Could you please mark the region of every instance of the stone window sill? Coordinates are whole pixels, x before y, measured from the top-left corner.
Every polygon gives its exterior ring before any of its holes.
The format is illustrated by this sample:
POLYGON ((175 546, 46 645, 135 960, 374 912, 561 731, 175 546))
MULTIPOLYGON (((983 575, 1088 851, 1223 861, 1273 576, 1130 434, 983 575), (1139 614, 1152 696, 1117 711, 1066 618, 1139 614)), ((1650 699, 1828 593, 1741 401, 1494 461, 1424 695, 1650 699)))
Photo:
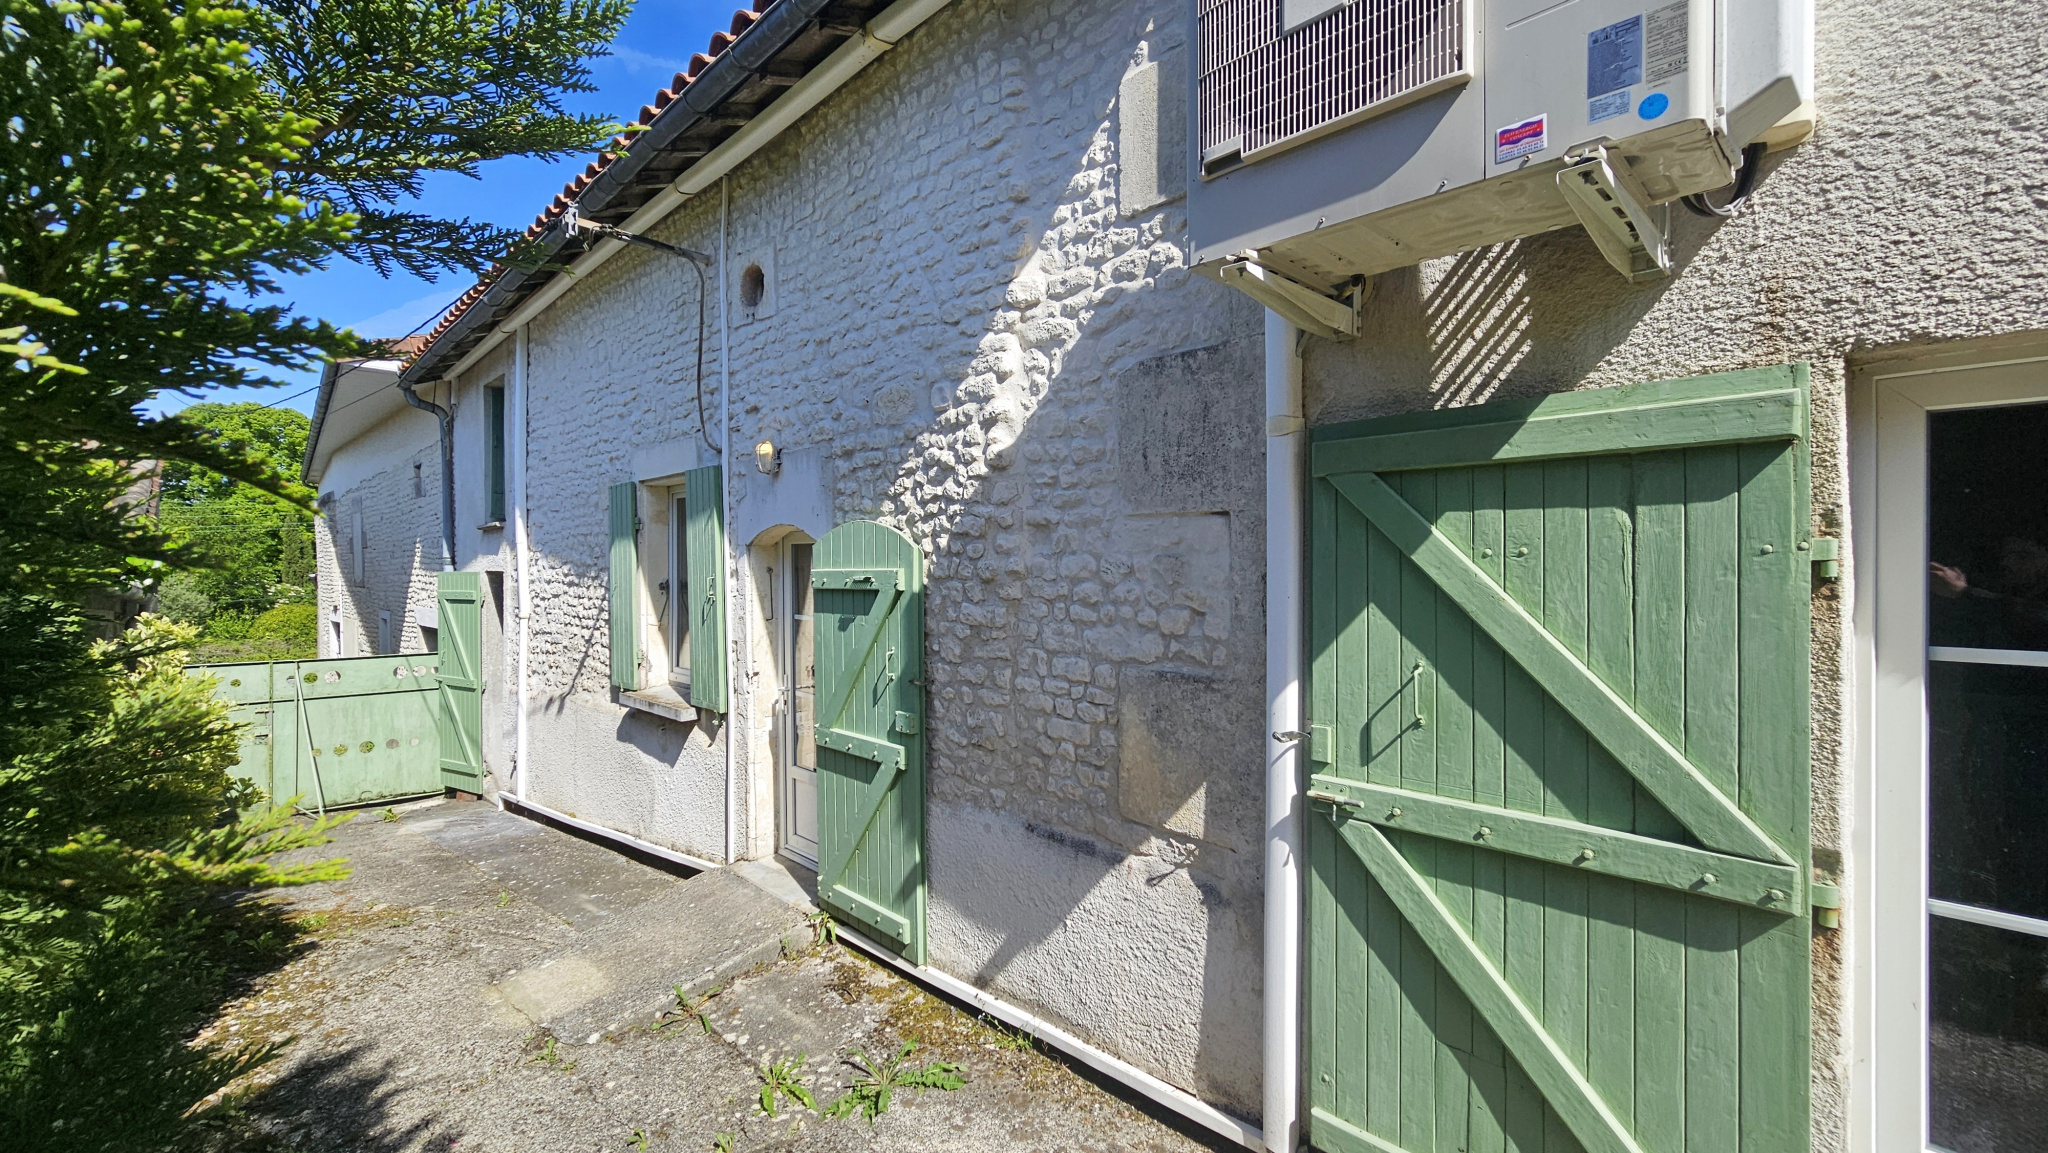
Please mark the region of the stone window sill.
POLYGON ((478 531, 501 531, 505 526, 504 520, 490 520, 479 524, 476 527, 478 531))
POLYGON ((698 720, 698 711, 676 686, 663 685, 640 690, 617 692, 618 702, 627 708, 650 713, 672 720, 693 723, 698 720))

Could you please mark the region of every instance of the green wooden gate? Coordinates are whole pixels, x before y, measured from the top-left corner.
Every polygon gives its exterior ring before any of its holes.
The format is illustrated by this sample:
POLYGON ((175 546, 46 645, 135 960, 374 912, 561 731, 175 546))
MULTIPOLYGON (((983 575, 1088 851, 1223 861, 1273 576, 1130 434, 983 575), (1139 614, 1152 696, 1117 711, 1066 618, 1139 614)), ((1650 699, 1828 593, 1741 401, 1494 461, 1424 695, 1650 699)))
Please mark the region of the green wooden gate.
POLYGON ((820 900, 829 910, 921 964, 925 958, 923 687, 923 555, 914 543, 886 525, 861 520, 834 527, 815 547, 813 572, 816 654, 820 900))
POLYGON ((436 654, 411 654, 394 656, 190 666, 189 674, 216 678, 216 694, 230 702, 232 719, 244 724, 241 760, 233 773, 256 784, 275 803, 297 796, 306 808, 351 805, 440 792, 436 654))
POLYGON ((1806 372, 1790 367, 1404 416, 1318 431, 1311 484, 1311 712, 1304 1065, 1313 1145, 1341 1153, 1791 1151, 1809 1144, 1808 647, 1810 566, 1806 372))
POLYGON ((480 795, 483 772, 481 749, 483 682, 481 644, 482 575, 474 572, 440 572, 437 579, 440 671, 439 686, 439 768, 444 786, 480 795))

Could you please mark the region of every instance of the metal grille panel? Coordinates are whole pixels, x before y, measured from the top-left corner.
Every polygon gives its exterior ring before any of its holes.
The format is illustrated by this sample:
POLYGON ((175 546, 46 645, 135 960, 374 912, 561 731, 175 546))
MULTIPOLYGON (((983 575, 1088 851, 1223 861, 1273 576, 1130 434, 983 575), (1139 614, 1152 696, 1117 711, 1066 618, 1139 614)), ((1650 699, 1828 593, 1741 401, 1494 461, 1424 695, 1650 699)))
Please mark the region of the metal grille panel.
POLYGON ((1198 11, 1198 95, 1200 144, 1204 161, 1232 149, 1246 155, 1390 101, 1466 71, 1467 0, 1357 0, 1283 33, 1281 0, 1200 0, 1198 11))

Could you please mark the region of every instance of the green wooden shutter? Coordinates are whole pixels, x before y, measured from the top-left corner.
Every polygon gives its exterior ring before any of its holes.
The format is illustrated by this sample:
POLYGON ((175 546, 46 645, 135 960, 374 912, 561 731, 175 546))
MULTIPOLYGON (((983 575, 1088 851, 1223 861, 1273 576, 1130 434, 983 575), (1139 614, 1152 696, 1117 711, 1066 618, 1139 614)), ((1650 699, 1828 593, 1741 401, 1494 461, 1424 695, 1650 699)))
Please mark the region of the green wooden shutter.
POLYGON ((1313 449, 1310 519, 1311 718, 1318 735, 1310 764, 1304 1062, 1312 1144, 1329 1151, 1576 1150, 1604 1153, 1804 1150, 1809 1144, 1809 522, 1806 371, 1798 366, 1434 412, 1319 430, 1313 449))
POLYGON ((506 516, 506 453, 505 392, 502 387, 488 386, 484 389, 485 405, 487 521, 502 522, 506 516))
POLYGON ((480 792, 483 773, 481 745, 483 678, 481 668, 481 574, 470 572, 439 572, 437 579, 438 605, 438 733, 442 784, 471 793, 480 792))
POLYGON ((686 567, 691 588, 686 591, 685 609, 690 612, 688 638, 690 657, 689 701, 698 707, 722 713, 728 710, 725 592, 725 561, 721 466, 711 464, 685 473, 685 533, 686 567))
POLYGON ((860 521, 836 526, 815 546, 812 576, 816 645, 819 867, 819 899, 832 912, 920 964, 925 960, 925 887, 923 845, 924 765, 922 729, 923 565, 921 550, 901 534, 879 523, 860 521))
POLYGON ((631 481, 612 485, 609 490, 609 568, 608 605, 611 684, 629 691, 641 688, 639 626, 637 541, 639 521, 637 511, 637 486, 631 481))

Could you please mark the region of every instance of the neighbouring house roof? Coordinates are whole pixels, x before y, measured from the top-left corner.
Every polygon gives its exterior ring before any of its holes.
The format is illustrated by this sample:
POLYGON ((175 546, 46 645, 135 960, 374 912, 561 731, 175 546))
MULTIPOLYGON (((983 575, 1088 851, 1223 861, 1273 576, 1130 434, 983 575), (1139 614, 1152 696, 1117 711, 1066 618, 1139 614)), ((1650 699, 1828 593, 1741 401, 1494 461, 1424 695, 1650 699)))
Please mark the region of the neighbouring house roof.
POLYGON ((318 486, 335 451, 397 412, 410 407, 396 385, 405 361, 399 358, 416 355, 427 346, 426 336, 411 336, 392 342, 391 353, 385 357, 343 360, 328 363, 323 369, 302 467, 302 481, 318 486))
POLYGON ((887 0, 755 0, 754 8, 735 11, 729 30, 714 33, 708 46, 640 111, 637 131, 619 136, 539 214, 524 235, 539 242, 540 253, 526 268, 496 267, 458 300, 427 337, 425 348, 407 364, 406 376, 413 381, 436 380, 488 335, 492 322, 515 309, 590 247, 591 236, 570 234, 563 218, 572 202, 582 218, 615 225, 625 220, 695 163, 754 118, 862 28, 887 0))

